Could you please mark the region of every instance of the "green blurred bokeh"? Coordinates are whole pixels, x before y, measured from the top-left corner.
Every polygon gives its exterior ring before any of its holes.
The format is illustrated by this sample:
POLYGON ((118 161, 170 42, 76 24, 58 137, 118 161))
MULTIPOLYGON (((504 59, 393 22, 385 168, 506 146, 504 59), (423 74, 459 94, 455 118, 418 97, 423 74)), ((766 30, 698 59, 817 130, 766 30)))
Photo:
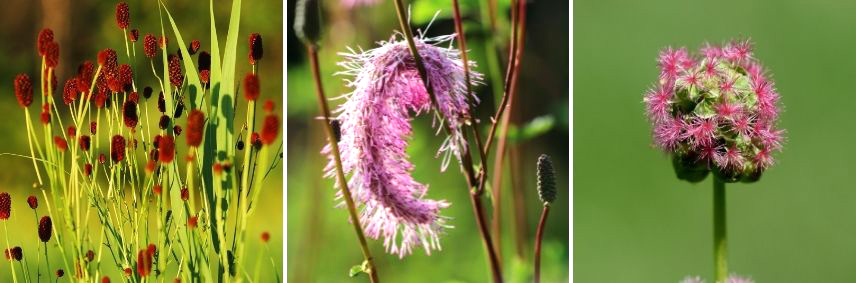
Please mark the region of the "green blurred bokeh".
MULTIPOLYGON (((504 168, 515 167, 515 177, 520 192, 522 224, 516 227, 508 171, 502 190, 501 234, 503 267, 509 282, 526 282, 531 273, 532 244, 541 207, 535 188, 535 163, 541 152, 552 155, 559 178, 560 197, 554 204, 546 229, 542 266, 543 282, 566 282, 569 276, 567 177, 568 168, 568 34, 564 26, 568 22, 567 4, 562 1, 541 1, 529 3, 527 39, 512 122, 522 124, 545 115, 554 122, 548 131, 535 138, 511 147, 517 157, 504 168), (520 239, 522 260, 517 260, 517 227, 523 232, 520 239)), ((348 270, 363 261, 359 246, 345 209, 337 208, 332 180, 321 177, 326 160, 319 152, 326 140, 318 117, 319 112, 305 49, 288 29, 287 70, 288 181, 287 232, 288 280, 296 282, 369 282, 365 274, 356 279, 348 279, 348 270)), ((430 185, 426 198, 447 200, 453 204, 441 212, 453 227, 439 238, 443 249, 428 256, 421 248, 415 248, 413 254, 402 259, 384 252, 382 240, 369 240, 369 247, 375 258, 381 280, 385 282, 488 282, 490 277, 482 241, 476 227, 465 181, 455 161, 446 172, 440 172, 441 160, 434 156, 445 135, 435 135, 428 114, 414 119, 414 132, 407 150, 415 167, 413 174, 416 180, 430 185)), ((380 1, 376 5, 348 10, 338 1, 323 1, 326 25, 319 55, 323 82, 328 99, 349 92, 342 80, 347 77, 333 74, 344 69, 335 64, 343 59, 336 52, 347 52, 346 47, 375 48, 374 42, 389 39, 399 27, 392 1, 380 1)), ((427 32, 428 36, 454 33, 451 1, 416 0, 404 2, 412 8, 414 28, 425 29, 436 11, 440 13, 427 32)), ((461 3, 471 60, 478 62, 477 72, 486 73, 485 36, 479 11, 480 0, 466 0, 461 3)), ((492 97, 491 84, 501 83, 486 76, 486 85, 475 88, 482 102, 477 112, 485 132, 496 101, 492 97)), ((498 9, 500 27, 497 35, 503 46, 508 39, 507 20, 509 1, 499 0, 498 9)), ((287 20, 289 29, 294 13, 289 8, 287 20)), ((333 100, 331 107, 339 105, 342 100, 333 100)), ((485 198, 486 205, 490 208, 490 198, 485 198)), ((503 63, 506 55, 500 51, 503 63)))
MULTIPOLYGON (((0 136, 4 137, 0 152, 27 155, 29 151, 24 124, 24 115, 13 94, 13 79, 17 73, 26 73, 37 82, 40 59, 36 50, 36 37, 42 27, 52 28, 60 47, 60 63, 56 73, 60 84, 76 72, 79 64, 85 60, 97 61, 96 53, 105 48, 114 48, 119 54, 119 63, 127 63, 122 31, 117 28, 114 14, 117 1, 11 0, 3 3, 4 8, 0 13, 0 65, 0 112, 7 113, 0 125, 0 136)), ((276 102, 282 101, 283 82, 279 79, 283 71, 282 20, 282 1, 245 1, 242 7, 242 16, 238 42, 236 77, 243 78, 243 74, 251 70, 247 60, 247 39, 250 33, 257 32, 263 36, 265 53, 259 68, 262 90, 262 99, 270 99, 276 102)), ((28 195, 41 193, 32 186, 36 180, 31 160, 5 155, 0 157, 0 190, 12 194, 13 212, 8 224, 11 245, 21 245, 31 271, 35 273, 36 259, 36 223, 26 201, 28 195)), ((282 277, 283 219, 282 186, 283 186, 281 166, 273 170, 265 181, 265 191, 258 209, 248 223, 248 263, 251 272, 255 266, 256 255, 264 251, 258 238, 262 231, 269 231, 271 235, 266 254, 273 258, 263 260, 262 278, 264 282, 276 281, 275 276, 282 277)), ((209 7, 206 1, 169 0, 163 1, 170 10, 187 44, 193 39, 200 39, 202 50, 210 51, 209 7)), ((135 69, 138 87, 158 85, 142 49, 142 36, 147 33, 160 34, 160 27, 157 1, 127 1, 130 7, 131 27, 140 30, 140 41, 136 45, 137 63, 140 67, 135 69)), ((232 1, 214 0, 221 52, 225 43, 232 1)), ((111 276, 116 282, 123 278, 108 254, 103 255, 101 270, 111 276)), ((178 48, 167 18, 164 18, 165 30, 170 39, 170 53, 176 52, 178 48)), ((58 248, 50 245, 52 268, 60 267, 58 248)), ((5 263, 0 266, 0 282, 11 278, 9 266, 5 263)), ((235 117, 245 117, 246 103, 240 99, 235 117)), ((40 196, 39 216, 48 213, 40 196)), ((38 98, 30 107, 31 114, 38 113, 38 98)), ((146 102, 150 112, 157 113, 155 102, 146 102)), ((178 151, 180 155, 187 152, 181 141, 178 151)), ((175 274, 175 270, 168 270, 165 279, 175 274)), ((65 106, 60 106, 61 113, 67 113, 65 106)), ((282 106, 277 104, 277 112, 282 113, 282 106)), ((70 117, 66 114, 64 120, 67 126, 70 117)), ((154 68, 162 70, 158 60, 154 68)), ((66 279, 73 273, 66 269, 66 279)), ((102 134, 102 144, 107 139, 102 134)), ((91 222, 98 222, 93 215, 91 222)))
POLYGON ((775 155, 778 164, 768 170, 757 184, 727 184, 729 271, 764 282, 856 282, 853 265, 856 260, 856 194, 851 181, 854 170, 852 142, 856 136, 852 122, 854 99, 851 83, 856 59, 853 55, 856 1, 628 1, 601 0, 597 1, 576 1, 574 8, 574 112, 574 279, 578 282, 677 282, 688 275, 700 275, 710 283, 713 272, 712 219, 712 186, 710 177, 696 186, 676 179, 668 156, 652 146, 650 123, 645 118, 641 95, 654 83, 659 71, 654 63, 659 50, 667 46, 686 46, 695 52, 704 42, 720 43, 733 38, 750 37, 755 43, 755 55, 770 70, 782 96, 783 113, 778 124, 787 130, 784 151, 775 155))

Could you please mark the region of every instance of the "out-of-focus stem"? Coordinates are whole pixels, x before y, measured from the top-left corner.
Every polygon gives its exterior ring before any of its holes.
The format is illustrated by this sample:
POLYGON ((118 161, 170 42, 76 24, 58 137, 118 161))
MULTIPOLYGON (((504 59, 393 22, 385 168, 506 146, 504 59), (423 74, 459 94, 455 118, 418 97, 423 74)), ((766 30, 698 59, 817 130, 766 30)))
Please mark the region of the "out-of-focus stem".
POLYGON ((726 213, 725 183, 717 178, 713 178, 714 188, 713 206, 714 238, 714 251, 715 273, 715 283, 726 282, 728 273, 727 266, 726 213))
MULTIPOLYGON (((503 282, 502 273, 493 245, 490 233, 487 227, 482 208, 481 198, 480 197, 483 185, 479 183, 478 178, 474 172, 470 150, 466 147, 461 149, 461 166, 467 180, 470 190, 470 195, 477 223, 480 229, 481 236, 482 236, 493 276, 494 282, 503 282)), ((432 86, 429 82, 427 76, 427 72, 421 57, 418 52, 415 42, 413 38, 410 25, 407 21, 405 15, 404 6, 401 0, 393 0, 400 26, 412 55, 420 77, 431 100, 432 105, 436 112, 443 122, 444 128, 449 135, 453 134, 448 122, 446 120, 443 113, 440 109, 432 86)), ((466 131, 461 132, 465 143, 467 139, 466 131)))
POLYGON ((32 129, 31 120, 28 106, 25 110, 25 118, 28 141, 31 157, 33 164, 35 172, 36 170, 38 183, 41 186, 43 183, 38 166, 36 162, 35 154, 33 149, 32 134, 31 136, 32 129))
POLYGON ((526 1, 522 0, 517 1, 517 9, 512 11, 512 22, 513 20, 512 30, 511 47, 509 53, 509 62, 505 80, 505 85, 503 97, 497 112, 493 119, 492 123, 483 152, 489 152, 490 148, 495 137, 495 135, 500 119, 506 111, 513 98, 517 75, 519 71, 525 37, 526 9, 526 1))
POLYGON ((315 82, 317 96, 321 113, 324 119, 324 128, 331 146, 331 153, 334 158, 337 175, 337 181, 344 197, 349 215, 360 245, 367 267, 366 271, 370 278, 371 282, 379 282, 377 270, 367 244, 351 193, 348 186, 343 169, 337 141, 330 123, 330 112, 321 82, 317 51, 315 47, 311 45, 306 46, 308 54, 309 54, 313 77, 315 82))
POLYGON ((535 244, 534 265, 534 283, 540 283, 540 260, 543 232, 546 225, 546 220, 548 216, 550 207, 549 203, 545 203, 542 212, 540 220, 538 226, 536 234, 535 244))

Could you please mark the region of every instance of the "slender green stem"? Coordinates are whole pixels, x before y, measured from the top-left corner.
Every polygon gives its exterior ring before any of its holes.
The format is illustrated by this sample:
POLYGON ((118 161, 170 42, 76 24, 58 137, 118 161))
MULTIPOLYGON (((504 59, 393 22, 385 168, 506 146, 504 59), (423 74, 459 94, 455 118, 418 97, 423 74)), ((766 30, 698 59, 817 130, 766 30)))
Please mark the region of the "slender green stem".
MULTIPOLYGON (((338 143, 330 123, 330 112, 321 82, 320 73, 316 48, 311 45, 306 45, 308 54, 309 52, 313 76, 315 83, 317 96, 324 120, 324 128, 331 146, 331 153, 334 157, 338 181, 337 181, 344 197, 351 221, 358 238, 365 262, 368 275, 373 283, 379 282, 377 271, 361 226, 356 207, 350 192, 343 168, 341 158, 338 147, 338 143)), ((266 152, 262 152, 262 158, 264 158, 266 152)), ((257 177, 257 182, 262 179, 257 177)))
MULTIPOLYGON (((6 247, 7 245, 6 251, 8 251, 11 257, 11 245, 9 244, 8 235, 8 229, 6 225, 6 220, 3 221, 4 228, 4 232, 6 243, 6 247)), ((14 266, 10 260, 10 267, 12 271, 13 279, 14 282, 17 282, 17 278, 14 266)))
POLYGON ((727 251, 726 228, 726 205, 725 186, 724 182, 716 178, 713 178, 714 188, 713 210, 714 226, 714 250, 715 272, 715 282, 726 282, 728 272, 727 267, 727 251))

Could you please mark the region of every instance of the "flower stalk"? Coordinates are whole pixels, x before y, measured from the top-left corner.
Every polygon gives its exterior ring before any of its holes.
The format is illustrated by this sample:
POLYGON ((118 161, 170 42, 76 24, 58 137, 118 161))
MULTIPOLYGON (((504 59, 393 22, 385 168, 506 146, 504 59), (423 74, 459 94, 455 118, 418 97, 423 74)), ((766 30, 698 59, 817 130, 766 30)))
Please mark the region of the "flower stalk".
POLYGON ((715 282, 725 282, 728 275, 727 259, 726 220, 726 206, 725 183, 718 178, 713 178, 713 204, 714 242, 715 282))

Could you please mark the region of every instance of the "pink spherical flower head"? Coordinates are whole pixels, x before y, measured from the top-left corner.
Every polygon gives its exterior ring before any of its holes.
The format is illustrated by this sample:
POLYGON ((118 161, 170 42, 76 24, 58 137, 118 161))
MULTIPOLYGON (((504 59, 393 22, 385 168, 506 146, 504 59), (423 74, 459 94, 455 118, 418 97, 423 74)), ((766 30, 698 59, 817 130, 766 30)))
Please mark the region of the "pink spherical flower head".
MULTIPOLYGON (((408 159, 406 148, 412 131, 411 122, 414 115, 434 110, 407 44, 393 36, 390 41, 380 42, 377 48, 361 52, 342 53, 346 60, 338 64, 347 70, 340 73, 354 77, 347 83, 354 91, 343 96, 346 100, 337 111, 341 130, 341 138, 338 143, 345 172, 352 176, 348 182, 355 200, 362 209, 361 220, 368 236, 376 239, 383 235, 386 250, 401 257, 410 254, 414 246, 422 246, 428 255, 434 249, 440 250, 439 236, 447 226, 445 217, 440 215, 440 210, 451 205, 444 200, 424 199, 428 186, 416 181, 410 174, 414 166, 408 159)), ((440 127, 446 122, 452 133, 440 147, 440 152, 445 153, 444 168, 452 156, 460 158, 460 150, 466 147, 461 132, 462 123, 468 118, 470 109, 465 85, 481 82, 481 75, 473 72, 469 83, 465 79, 458 49, 441 47, 453 39, 454 35, 432 38, 416 38, 416 44, 436 96, 438 107, 446 121, 435 121, 434 125, 440 127)), ((332 159, 326 168, 326 177, 336 176, 332 159)), ((328 155, 332 148, 328 145, 322 152, 328 155)))
POLYGON ((644 96, 647 116, 653 125, 653 136, 655 145, 671 155, 678 178, 692 182, 700 182, 712 171, 717 178, 727 182, 753 182, 758 180, 764 171, 773 165, 772 152, 781 150, 784 131, 776 128, 779 111, 778 104, 779 96, 760 63, 752 54, 752 43, 747 40, 736 40, 721 46, 706 44, 697 56, 690 55, 684 47, 679 49, 665 48, 659 55, 657 60, 660 72, 657 82, 644 96))

